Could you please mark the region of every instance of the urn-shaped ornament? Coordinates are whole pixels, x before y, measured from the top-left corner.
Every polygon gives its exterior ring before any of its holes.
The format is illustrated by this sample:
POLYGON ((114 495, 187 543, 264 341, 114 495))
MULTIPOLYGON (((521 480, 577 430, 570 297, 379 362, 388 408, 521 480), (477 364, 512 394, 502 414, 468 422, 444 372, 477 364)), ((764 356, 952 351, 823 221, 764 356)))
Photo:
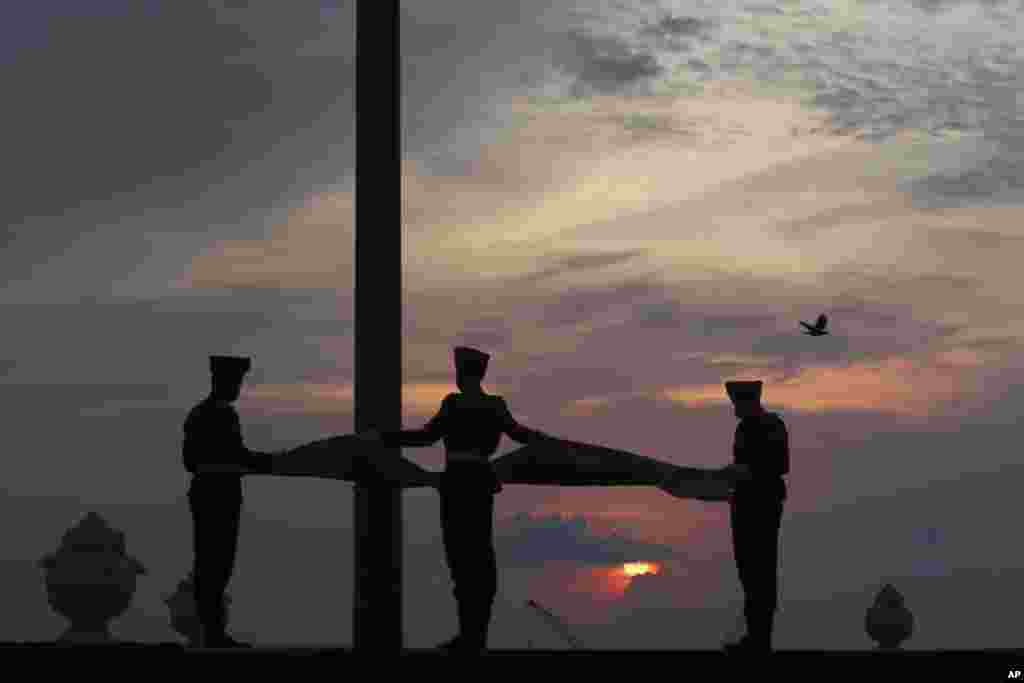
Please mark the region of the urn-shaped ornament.
MULTIPOLYGON (((193 647, 198 647, 200 643, 200 624, 195 597, 194 575, 191 571, 188 576, 179 582, 176 591, 172 594, 165 597, 164 601, 170 611, 171 623, 173 630, 185 638, 188 646, 193 647)), ((225 594, 223 608, 227 612, 231 601, 230 597, 225 594)))
POLYGON ((865 622, 867 634, 877 643, 878 650, 892 650, 899 649, 902 643, 913 634, 914 626, 914 616, 905 605, 903 596, 890 584, 886 584, 881 590, 875 600, 874 604, 868 609, 865 622))
POLYGON ((137 576, 148 573, 138 560, 126 555, 124 533, 112 528, 95 512, 88 514, 76 525, 65 532, 57 550, 41 559, 39 565, 44 571, 44 578, 49 604, 54 611, 69 621, 70 625, 57 642, 69 644, 106 644, 113 643, 109 628, 110 622, 124 613, 131 605, 136 589, 137 576))

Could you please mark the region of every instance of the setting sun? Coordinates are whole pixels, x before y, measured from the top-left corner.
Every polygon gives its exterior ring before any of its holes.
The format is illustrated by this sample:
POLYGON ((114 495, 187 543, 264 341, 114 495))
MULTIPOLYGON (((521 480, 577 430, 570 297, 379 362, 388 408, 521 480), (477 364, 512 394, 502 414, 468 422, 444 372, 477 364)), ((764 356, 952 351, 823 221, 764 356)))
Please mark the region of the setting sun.
POLYGON ((623 572, 626 576, 631 577, 647 574, 658 574, 659 568, 656 564, 647 562, 633 562, 623 564, 623 572))

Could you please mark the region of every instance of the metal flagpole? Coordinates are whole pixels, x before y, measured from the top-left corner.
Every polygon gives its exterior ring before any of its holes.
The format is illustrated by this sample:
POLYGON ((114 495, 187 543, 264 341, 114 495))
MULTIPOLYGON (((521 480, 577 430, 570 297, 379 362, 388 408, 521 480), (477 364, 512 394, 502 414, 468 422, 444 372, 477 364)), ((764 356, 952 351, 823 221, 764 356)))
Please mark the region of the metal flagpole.
MULTIPOLYGON (((401 180, 399 0, 358 0, 356 11, 356 161, 355 232, 355 327, 354 416, 356 432, 369 429, 392 430, 401 429, 402 342, 401 289, 401 180)), ((399 652, 403 644, 402 613, 402 512, 400 488, 356 485, 354 501, 354 555, 355 571, 353 617, 354 649, 399 652)))

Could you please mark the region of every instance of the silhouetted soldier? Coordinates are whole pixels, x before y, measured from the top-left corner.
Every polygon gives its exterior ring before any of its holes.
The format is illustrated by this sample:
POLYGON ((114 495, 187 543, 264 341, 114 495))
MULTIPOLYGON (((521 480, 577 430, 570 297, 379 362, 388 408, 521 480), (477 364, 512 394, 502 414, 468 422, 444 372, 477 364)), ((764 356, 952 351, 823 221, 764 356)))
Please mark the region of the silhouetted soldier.
POLYGON ((273 454, 249 451, 243 443, 239 417, 232 403, 238 399, 242 382, 251 365, 250 359, 226 356, 210 356, 212 390, 209 396, 191 410, 184 424, 183 464, 192 476, 188 495, 193 521, 195 594, 198 616, 202 626, 201 644, 205 647, 246 647, 227 636, 224 595, 234 569, 242 501, 241 476, 251 472, 271 472, 273 454))
POLYGON ((410 447, 429 446, 443 438, 446 449, 446 467, 440 478, 440 499, 443 540, 458 609, 459 635, 440 645, 442 649, 476 652, 486 649, 491 613, 497 590, 497 570, 493 539, 493 519, 494 495, 502 489, 488 459, 495 453, 503 433, 519 443, 526 444, 552 437, 519 425, 512 416, 504 399, 499 396, 486 394, 481 387, 490 356, 469 347, 455 347, 454 356, 459 392, 446 395, 438 412, 422 429, 380 433, 375 431, 367 432, 365 438, 379 438, 386 444, 410 447))
POLYGON ((732 652, 770 652, 774 617, 777 606, 778 541, 783 505, 787 492, 784 476, 789 472, 788 434, 785 424, 777 414, 766 412, 761 405, 762 382, 726 382, 726 389, 740 421, 735 432, 734 463, 722 471, 735 479, 735 484, 730 506, 735 562, 745 596, 744 610, 747 627, 746 634, 738 643, 726 645, 726 650, 732 652))

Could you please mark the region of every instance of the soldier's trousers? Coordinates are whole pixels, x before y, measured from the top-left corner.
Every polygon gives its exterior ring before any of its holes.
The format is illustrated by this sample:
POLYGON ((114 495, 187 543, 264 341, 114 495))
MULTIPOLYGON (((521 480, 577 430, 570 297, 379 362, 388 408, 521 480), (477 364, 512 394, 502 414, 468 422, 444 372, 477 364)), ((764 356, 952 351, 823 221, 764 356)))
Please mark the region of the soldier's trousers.
POLYGON ((198 616, 208 638, 219 638, 226 635, 227 616, 224 604, 224 597, 234 569, 237 550, 241 508, 241 497, 210 488, 194 487, 189 493, 189 500, 193 518, 194 574, 195 597, 198 616))
POLYGON ((744 594, 744 611, 747 627, 747 635, 753 643, 770 646, 778 598, 778 541, 784 500, 776 498, 736 499, 731 505, 730 511, 735 562, 744 594))
POLYGON ((458 610, 460 643, 471 649, 485 649, 493 604, 497 590, 497 566, 493 538, 493 519, 494 503, 493 480, 489 473, 450 468, 444 474, 440 500, 443 540, 447 562, 454 585, 454 594, 458 610))

